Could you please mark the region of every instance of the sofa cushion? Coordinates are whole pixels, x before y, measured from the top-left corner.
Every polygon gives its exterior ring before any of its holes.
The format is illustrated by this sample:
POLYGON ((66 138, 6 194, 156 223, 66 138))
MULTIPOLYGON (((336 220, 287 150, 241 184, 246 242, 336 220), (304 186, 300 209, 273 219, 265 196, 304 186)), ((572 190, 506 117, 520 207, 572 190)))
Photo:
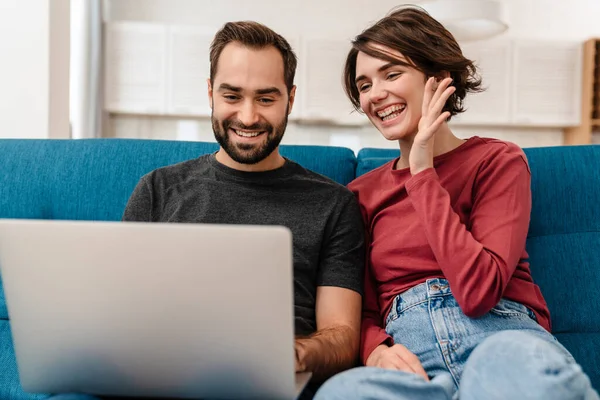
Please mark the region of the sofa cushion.
POLYGON ((4 294, 2 283, 1 274, 0 275, 0 321, 8 319, 8 315, 4 294))
MULTIPOLYGON (((52 140, 20 139, 2 139, 0 143, 0 202, 0 218, 91 220, 120 220, 128 199, 139 180, 143 175, 157 168, 195 158, 201 155, 217 151, 217 143, 150 140, 118 139, 52 140)), ((289 145, 281 147, 281 153, 305 167, 345 185, 355 177, 356 159, 354 153, 349 149, 337 147, 289 145)), ((0 280, 0 319, 8 317, 0 280)))
POLYGON ((593 387, 600 392, 600 357, 598 352, 600 348, 600 333, 595 333, 558 333, 555 335, 559 342, 565 346, 574 357, 576 361, 580 364, 585 373, 589 376, 593 387))
POLYGON ((372 170, 377 168, 390 161, 392 158, 380 157, 371 157, 367 158, 363 158, 358 160, 356 175, 358 177, 372 170))
POLYGON ((400 156, 399 148, 394 149, 390 148, 368 148, 368 147, 360 150, 356 157, 360 161, 361 159, 378 158, 384 158, 388 160, 388 161, 395 157, 400 156))
POLYGON ((9 322, 5 320, 0 320, 0 365, 2 369, 2 373, 0 373, 0 399, 5 400, 35 400, 49 397, 41 394, 36 395, 25 393, 20 385, 15 357, 11 336, 9 322))
MULTIPOLYGON (((534 281, 539 285, 546 300, 551 314, 553 333, 570 332, 593 332, 600 333, 600 320, 598 312, 598 293, 597 289, 600 285, 600 232, 581 232, 576 233, 553 234, 537 236, 529 236, 527 242, 527 250, 530 256, 529 260, 534 281)), ((557 212, 556 210, 547 213, 557 212)))
POLYGON ((532 172, 532 214, 527 244, 534 278, 539 283, 551 311, 554 332, 600 332, 600 320, 597 313, 597 288, 600 284, 600 209, 597 204, 600 197, 600 146, 569 146, 563 147, 525 149, 532 172))
POLYGON ((532 186, 534 211, 530 226, 530 236, 562 235, 585 232, 596 233, 600 231, 600 208, 597 203, 600 198, 600 146, 567 146, 563 147, 534 148, 524 149, 533 173, 532 186))

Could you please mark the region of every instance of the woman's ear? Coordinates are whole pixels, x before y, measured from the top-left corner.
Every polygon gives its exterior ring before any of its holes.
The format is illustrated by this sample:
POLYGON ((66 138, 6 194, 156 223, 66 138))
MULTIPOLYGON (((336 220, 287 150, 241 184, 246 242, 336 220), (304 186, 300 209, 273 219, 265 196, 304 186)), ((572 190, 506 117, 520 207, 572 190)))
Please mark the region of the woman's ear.
POLYGON ((449 71, 443 71, 435 75, 436 81, 438 83, 442 81, 444 79, 452 77, 449 71))
POLYGON ((435 80, 433 84, 433 91, 437 90, 437 88, 440 82, 445 79, 451 77, 451 74, 447 71, 442 71, 432 76, 436 79, 435 80))
POLYGON ((451 74, 447 71, 443 71, 441 72, 435 76, 435 81, 434 85, 435 89, 433 90, 437 90, 438 85, 445 79, 451 77, 451 74))

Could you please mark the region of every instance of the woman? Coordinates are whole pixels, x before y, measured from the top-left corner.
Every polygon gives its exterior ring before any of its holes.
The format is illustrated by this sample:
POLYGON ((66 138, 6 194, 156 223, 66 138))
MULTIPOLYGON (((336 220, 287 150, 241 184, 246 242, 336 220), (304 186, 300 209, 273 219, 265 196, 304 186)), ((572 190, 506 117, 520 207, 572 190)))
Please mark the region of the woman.
POLYGON ((498 140, 476 137, 464 141, 453 134, 447 123, 451 117, 464 111, 462 104, 467 93, 482 90, 474 64, 463 56, 455 39, 443 26, 420 8, 402 8, 391 13, 358 36, 347 58, 344 79, 346 92, 357 110, 362 110, 386 139, 400 142, 400 157, 360 177, 349 185, 361 205, 369 242, 361 342, 361 359, 365 366, 340 374, 326 382, 316 395, 316 399, 515 399, 599 399, 587 377, 568 352, 550 333, 550 318, 546 302, 531 276, 525 248, 531 205, 530 172, 525 155, 516 145, 498 140))

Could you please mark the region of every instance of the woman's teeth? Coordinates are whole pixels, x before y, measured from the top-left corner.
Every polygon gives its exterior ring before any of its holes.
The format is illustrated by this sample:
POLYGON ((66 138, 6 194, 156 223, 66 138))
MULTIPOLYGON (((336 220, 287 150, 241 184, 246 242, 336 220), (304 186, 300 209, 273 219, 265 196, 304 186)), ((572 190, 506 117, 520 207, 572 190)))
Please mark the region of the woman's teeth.
POLYGON ((383 110, 378 112, 377 115, 384 121, 386 121, 392 119, 396 117, 406 108, 405 104, 401 105, 394 105, 387 108, 383 110))

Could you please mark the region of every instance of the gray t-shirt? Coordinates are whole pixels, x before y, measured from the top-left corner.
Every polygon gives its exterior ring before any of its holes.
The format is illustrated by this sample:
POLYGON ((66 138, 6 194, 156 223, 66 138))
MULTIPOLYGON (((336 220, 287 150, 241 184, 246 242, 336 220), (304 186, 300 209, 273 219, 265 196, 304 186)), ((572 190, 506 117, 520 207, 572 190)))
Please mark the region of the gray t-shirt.
POLYGON ((315 308, 317 286, 335 286, 350 289, 362 294, 364 259, 364 231, 360 210, 353 194, 343 186, 323 176, 310 171, 287 159, 282 167, 275 170, 263 172, 244 172, 229 168, 218 162, 213 153, 192 160, 157 169, 143 176, 130 198, 123 216, 124 221, 215 223, 224 224, 282 225, 288 227, 293 235, 295 311, 295 329, 297 335, 307 335, 316 331, 315 308))

